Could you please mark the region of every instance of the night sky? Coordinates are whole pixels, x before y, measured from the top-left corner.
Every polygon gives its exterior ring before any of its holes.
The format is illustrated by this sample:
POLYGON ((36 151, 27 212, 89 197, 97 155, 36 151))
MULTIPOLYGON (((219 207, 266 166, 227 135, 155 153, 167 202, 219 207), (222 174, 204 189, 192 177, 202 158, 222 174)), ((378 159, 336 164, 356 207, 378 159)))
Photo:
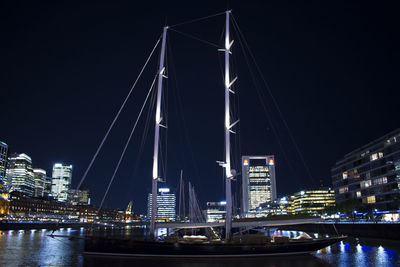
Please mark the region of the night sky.
MULTIPOLYGON (((237 32, 232 28, 234 43, 232 50, 233 70, 239 77, 234 101, 235 115, 241 119, 237 135, 232 137, 234 162, 239 163, 239 155, 276 155, 277 195, 289 194, 307 188, 331 184, 330 169, 345 154, 399 127, 399 73, 400 49, 398 8, 388 2, 338 1, 229 1, 234 17, 243 33, 261 71, 262 77, 249 56, 243 55, 237 32), (262 78, 266 81, 279 109, 275 105, 262 78), (250 62, 250 71, 246 63, 246 57, 250 62)), ((46 169, 50 176, 52 165, 57 162, 74 165, 72 187, 77 185, 109 126, 158 38, 165 23, 170 25, 226 11, 226 1, 144 1, 140 3, 133 1, 83 4, 79 2, 8 1, 1 6, 0 76, 1 108, 0 140, 8 143, 10 152, 25 153, 32 157, 34 167, 46 169)), ((225 19, 223 15, 202 21, 174 27, 179 31, 209 42, 200 42, 176 32, 169 31, 167 52, 168 72, 164 109, 168 119, 168 143, 163 142, 163 152, 166 156, 166 185, 176 191, 181 168, 185 179, 194 184, 200 203, 224 200, 222 170, 215 162, 223 159, 223 92, 222 73, 223 55, 212 44, 224 45, 221 38, 225 19)), ((152 115, 142 154, 140 147, 148 113, 147 106, 105 203, 106 208, 124 208, 133 199, 135 212, 145 212, 147 194, 151 189, 151 175, 154 123, 152 115)), ((156 72, 159 53, 158 48, 83 185, 91 191, 94 204, 98 205, 156 72)))

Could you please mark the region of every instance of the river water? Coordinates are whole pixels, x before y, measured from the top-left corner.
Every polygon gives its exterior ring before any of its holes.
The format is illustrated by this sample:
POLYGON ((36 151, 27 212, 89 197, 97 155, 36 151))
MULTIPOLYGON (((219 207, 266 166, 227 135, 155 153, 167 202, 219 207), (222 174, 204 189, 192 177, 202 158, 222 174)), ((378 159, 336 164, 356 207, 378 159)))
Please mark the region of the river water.
MULTIPOLYGON (((331 246, 310 255, 299 256, 269 257, 251 259, 247 258, 200 260, 196 259, 188 260, 142 259, 95 257, 89 257, 83 256, 83 240, 63 238, 52 238, 48 236, 51 232, 47 230, 15 230, 13 231, 0 231, 0 266, 119 266, 143 266, 147 267, 157 265, 163 267, 173 266, 192 267, 218 267, 227 266, 231 267, 242 266, 285 266, 289 267, 304 266, 387 266, 400 266, 400 241, 390 241, 386 240, 349 238, 343 242, 331 246)), ((85 235, 85 229, 62 228, 54 234, 69 236, 81 236, 85 235)), ((300 232, 282 231, 278 234, 287 235, 296 235, 300 232)))

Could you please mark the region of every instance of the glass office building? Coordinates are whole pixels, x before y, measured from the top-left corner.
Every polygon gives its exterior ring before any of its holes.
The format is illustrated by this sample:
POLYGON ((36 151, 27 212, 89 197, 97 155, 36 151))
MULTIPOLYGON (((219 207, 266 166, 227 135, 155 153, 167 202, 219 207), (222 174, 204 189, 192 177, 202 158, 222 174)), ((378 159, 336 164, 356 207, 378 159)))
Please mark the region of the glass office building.
POLYGON ((4 183, 2 184, 5 185, 6 185, 6 175, 7 161, 8 145, 5 143, 0 141, 0 182, 4 183))
MULTIPOLYGON (((174 221, 176 216, 176 198, 175 194, 171 193, 169 188, 159 188, 158 190, 157 201, 157 211, 156 218, 157 220, 166 221, 174 221)), ((148 205, 147 214, 148 218, 151 218, 152 212, 152 195, 150 192, 148 195, 148 205)))
POLYGON ((51 192, 52 196, 58 200, 59 201, 65 202, 69 200, 69 195, 72 178, 72 169, 73 169, 72 165, 64 165, 60 163, 57 163, 53 165, 52 179, 51 192))
POLYGON ((71 204, 74 205, 90 205, 91 203, 90 193, 89 190, 79 189, 81 190, 71 189, 70 188, 71 204))
POLYGON ((218 202, 208 202, 206 203, 207 207, 207 210, 205 211, 206 219, 207 222, 216 222, 225 221, 226 211, 226 201, 222 201, 218 202))
POLYGON ((275 167, 275 162, 273 154, 268 156, 242 156, 242 214, 246 215, 250 212, 255 212, 257 208, 263 203, 270 202, 276 199, 276 190, 275 167))
POLYGON ((339 160, 331 170, 333 186, 335 191, 335 197, 338 204, 350 200, 358 200, 361 206, 382 210, 396 210, 399 208, 400 180, 400 129, 396 130, 369 143, 345 155, 343 159, 339 160))
POLYGON ((319 214, 323 212, 327 208, 335 206, 335 195, 334 191, 330 188, 321 188, 317 189, 306 190, 300 191, 294 194, 289 197, 289 205, 288 209, 290 214, 319 214))
POLYGON ((19 154, 15 154, 9 158, 8 166, 7 171, 7 181, 10 191, 19 191, 29 196, 34 196, 35 185, 34 180, 34 176, 32 166, 32 162, 31 158, 27 155, 23 153, 19 154))
POLYGON ((34 177, 34 182, 35 186, 34 195, 36 197, 43 197, 46 178, 46 171, 42 169, 33 169, 34 177))
POLYGON ((52 177, 48 176, 46 176, 45 183, 44 182, 43 196, 46 197, 52 196, 51 193, 52 181, 52 177))

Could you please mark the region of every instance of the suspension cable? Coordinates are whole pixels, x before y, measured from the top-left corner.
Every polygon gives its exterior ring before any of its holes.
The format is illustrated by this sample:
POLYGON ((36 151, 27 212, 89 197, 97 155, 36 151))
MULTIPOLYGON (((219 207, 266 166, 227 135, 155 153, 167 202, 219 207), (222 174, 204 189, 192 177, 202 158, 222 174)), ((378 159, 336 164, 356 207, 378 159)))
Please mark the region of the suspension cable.
MULTIPOLYGON (((150 99, 150 105, 149 103, 150 108, 148 110, 146 118, 147 118, 145 124, 141 139, 140 145, 135 162, 134 168, 132 173, 131 175, 132 179, 129 180, 132 181, 135 176, 139 167, 144 149, 146 143, 150 125, 152 110, 151 106, 152 107, 154 107, 156 98, 156 93, 154 90, 150 99)), ((131 185, 131 191, 132 189, 133 184, 131 185)))
MULTIPOLYGON (((296 172, 295 172, 293 167, 288 157, 281 141, 278 134, 277 130, 274 125, 273 121, 270 115, 267 107, 262 99, 263 99, 263 95, 262 95, 254 73, 252 69, 244 46, 241 40, 242 36, 238 35, 238 39, 247 65, 250 73, 257 93, 259 97, 260 102, 273 133, 281 150, 283 156, 287 163, 292 174, 295 175, 296 172)), ((234 27, 237 32, 239 32, 234 23, 233 25, 234 27)))
POLYGON ((130 90, 128 94, 122 104, 120 108, 109 127, 98 148, 97 149, 88 166, 76 189, 77 192, 84 181, 87 175, 98 155, 101 149, 109 135, 109 134, 120 114, 130 96, 138 81, 147 65, 153 54, 161 39, 162 38, 159 38, 156 43, 151 52, 140 72, 130 90))
POLYGON ((233 15, 232 14, 233 21, 236 26, 237 29, 239 34, 242 38, 245 45, 248 50, 250 55, 263 82, 272 100, 285 127, 289 134, 291 140, 294 145, 295 149, 299 156, 303 165, 304 166, 308 176, 315 185, 315 181, 311 174, 310 170, 308 166, 305 161, 304 157, 301 152, 297 144, 283 115, 275 98, 272 93, 264 76, 261 71, 260 67, 259 67, 251 50, 250 49, 248 44, 233 15))
POLYGON ((218 45, 208 41, 187 33, 182 32, 175 29, 169 29, 171 30, 182 35, 187 37, 201 42, 217 48, 221 48, 222 47, 218 45))
POLYGON ((222 12, 211 15, 199 18, 190 20, 185 22, 180 23, 169 26, 169 28, 183 25, 191 23, 196 22, 207 19, 213 17, 214 17, 225 14, 227 12, 223 11, 225 12, 222 12))
POLYGON ((105 199, 108 193, 112 183, 115 177, 121 163, 126 151, 134 132, 135 132, 136 127, 141 116, 148 99, 152 90, 157 77, 157 75, 156 75, 152 83, 144 102, 142 106, 138 116, 132 129, 128 139, 122 152, 118 162, 111 178, 101 202, 97 212, 99 212, 101 209, 103 205, 105 199))

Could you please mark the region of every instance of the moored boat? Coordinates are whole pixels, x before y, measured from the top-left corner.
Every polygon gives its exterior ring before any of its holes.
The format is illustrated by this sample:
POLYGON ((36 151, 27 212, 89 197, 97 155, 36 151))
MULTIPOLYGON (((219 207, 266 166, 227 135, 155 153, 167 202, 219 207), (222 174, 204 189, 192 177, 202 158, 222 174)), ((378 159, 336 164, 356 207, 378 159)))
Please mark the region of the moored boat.
POLYGON ((208 241, 204 242, 196 242, 174 241, 175 242, 137 240, 130 238, 100 237, 87 237, 85 240, 85 255, 100 256, 119 256, 142 257, 190 258, 214 258, 237 257, 254 257, 301 254, 307 254, 326 247, 343 240, 348 237, 342 236, 341 237, 321 238, 320 239, 302 240, 287 239, 278 241, 270 240, 266 240, 263 242, 227 242, 229 243, 208 241))

